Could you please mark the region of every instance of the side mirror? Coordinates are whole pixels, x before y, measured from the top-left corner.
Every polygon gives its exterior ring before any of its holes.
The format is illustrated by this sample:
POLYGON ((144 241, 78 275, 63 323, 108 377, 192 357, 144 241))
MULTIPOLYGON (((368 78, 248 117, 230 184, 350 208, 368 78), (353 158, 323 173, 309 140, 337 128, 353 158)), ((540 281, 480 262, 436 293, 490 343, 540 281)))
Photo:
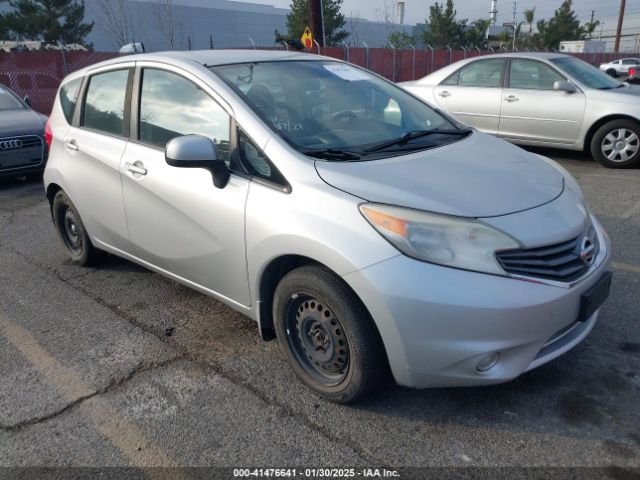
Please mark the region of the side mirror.
POLYGON ((572 83, 567 81, 555 81, 553 85, 553 89, 556 90, 563 91, 567 93, 574 93, 577 91, 577 87, 572 83))
POLYGON ((230 175, 229 169, 224 161, 218 158, 216 147, 212 140, 206 137, 199 135, 187 135, 173 138, 167 143, 165 151, 165 159, 168 164, 175 167, 186 168, 203 168, 208 170, 212 173, 214 186, 221 189, 225 187, 228 182, 230 175))
POLYGON ((26 96, 24 96, 23 100, 26 105, 30 107, 32 106, 30 98, 27 94, 26 96))

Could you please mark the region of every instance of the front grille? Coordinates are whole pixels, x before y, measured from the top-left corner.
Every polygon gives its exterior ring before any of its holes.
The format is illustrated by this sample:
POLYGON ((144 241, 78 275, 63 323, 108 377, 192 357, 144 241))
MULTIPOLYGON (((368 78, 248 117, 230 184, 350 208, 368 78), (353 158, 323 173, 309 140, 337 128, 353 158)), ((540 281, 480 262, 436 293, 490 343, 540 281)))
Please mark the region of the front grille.
POLYGON ((576 280, 586 272, 594 261, 599 249, 597 237, 592 227, 589 232, 576 238, 557 244, 534 248, 505 251, 496 254, 497 259, 506 272, 517 275, 566 282, 576 280), (587 237, 593 246, 591 253, 593 259, 590 263, 584 260, 583 242, 587 237))
POLYGON ((39 136, 31 135, 30 136, 10 137, 0 138, 0 144, 5 145, 7 147, 1 150, 19 150, 27 148, 36 147, 42 147, 42 140, 39 136), (14 141, 20 141, 20 146, 15 147, 10 143, 14 141))

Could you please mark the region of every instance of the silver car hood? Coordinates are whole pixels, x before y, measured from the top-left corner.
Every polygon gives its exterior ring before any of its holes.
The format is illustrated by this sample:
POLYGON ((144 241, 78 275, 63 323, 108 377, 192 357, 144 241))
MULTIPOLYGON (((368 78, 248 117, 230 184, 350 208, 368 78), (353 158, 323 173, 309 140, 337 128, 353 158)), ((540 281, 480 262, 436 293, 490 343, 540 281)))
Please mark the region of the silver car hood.
POLYGON ((325 182, 339 189, 369 201, 408 207, 427 211, 466 217, 490 217, 504 215, 533 208, 549 202, 558 197, 563 192, 564 184, 562 175, 547 163, 527 151, 489 135, 475 131, 468 138, 440 147, 411 154, 376 160, 356 162, 338 162, 316 161, 317 172, 325 182))

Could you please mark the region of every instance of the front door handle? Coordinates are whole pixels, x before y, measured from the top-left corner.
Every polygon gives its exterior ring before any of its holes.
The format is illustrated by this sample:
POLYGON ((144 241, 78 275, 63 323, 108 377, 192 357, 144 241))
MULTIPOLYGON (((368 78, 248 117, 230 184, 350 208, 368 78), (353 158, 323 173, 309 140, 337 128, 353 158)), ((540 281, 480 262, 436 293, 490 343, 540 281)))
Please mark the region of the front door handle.
POLYGON ((515 102, 519 100, 519 98, 513 95, 509 95, 508 97, 504 97, 504 101, 505 100, 510 103, 515 102))
POLYGON ((75 139, 66 139, 64 142, 65 148, 72 151, 77 151, 80 149, 79 148, 75 139))
POLYGON ((450 92, 449 92, 445 90, 445 91, 440 92, 439 95, 440 96, 445 98, 451 96, 450 92))
POLYGON ((145 175, 147 174, 147 170, 148 169, 144 168, 144 164, 140 161, 136 161, 133 163, 125 163, 125 169, 135 175, 141 175, 139 176, 145 175))

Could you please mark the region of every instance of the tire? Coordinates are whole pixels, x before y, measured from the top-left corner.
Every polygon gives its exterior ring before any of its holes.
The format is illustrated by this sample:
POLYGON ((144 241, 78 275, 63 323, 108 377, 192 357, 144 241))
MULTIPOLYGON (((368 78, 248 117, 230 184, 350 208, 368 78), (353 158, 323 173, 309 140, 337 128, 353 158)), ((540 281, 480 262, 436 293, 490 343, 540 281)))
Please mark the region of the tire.
POLYGON ((52 204, 52 212, 55 227, 73 263, 82 266, 90 266, 99 263, 105 255, 105 252, 94 247, 89 238, 86 230, 75 207, 67 195, 64 191, 58 191, 54 197, 52 204))
POLYGON ((591 141, 590 149, 592 156, 604 166, 608 168, 631 168, 640 165, 640 123, 632 120, 624 119, 611 121, 600 127, 595 133, 591 141))
POLYGON ((615 78, 619 75, 617 75, 617 71, 614 69, 609 69, 604 72, 614 78, 615 78))
POLYGON ((367 396, 386 383, 388 372, 386 354, 376 327, 361 302, 341 279, 326 269, 316 266, 303 266, 286 274, 276 288, 273 305, 274 326, 281 348, 293 370, 302 382, 319 394, 332 401, 340 403, 350 403, 367 396))

